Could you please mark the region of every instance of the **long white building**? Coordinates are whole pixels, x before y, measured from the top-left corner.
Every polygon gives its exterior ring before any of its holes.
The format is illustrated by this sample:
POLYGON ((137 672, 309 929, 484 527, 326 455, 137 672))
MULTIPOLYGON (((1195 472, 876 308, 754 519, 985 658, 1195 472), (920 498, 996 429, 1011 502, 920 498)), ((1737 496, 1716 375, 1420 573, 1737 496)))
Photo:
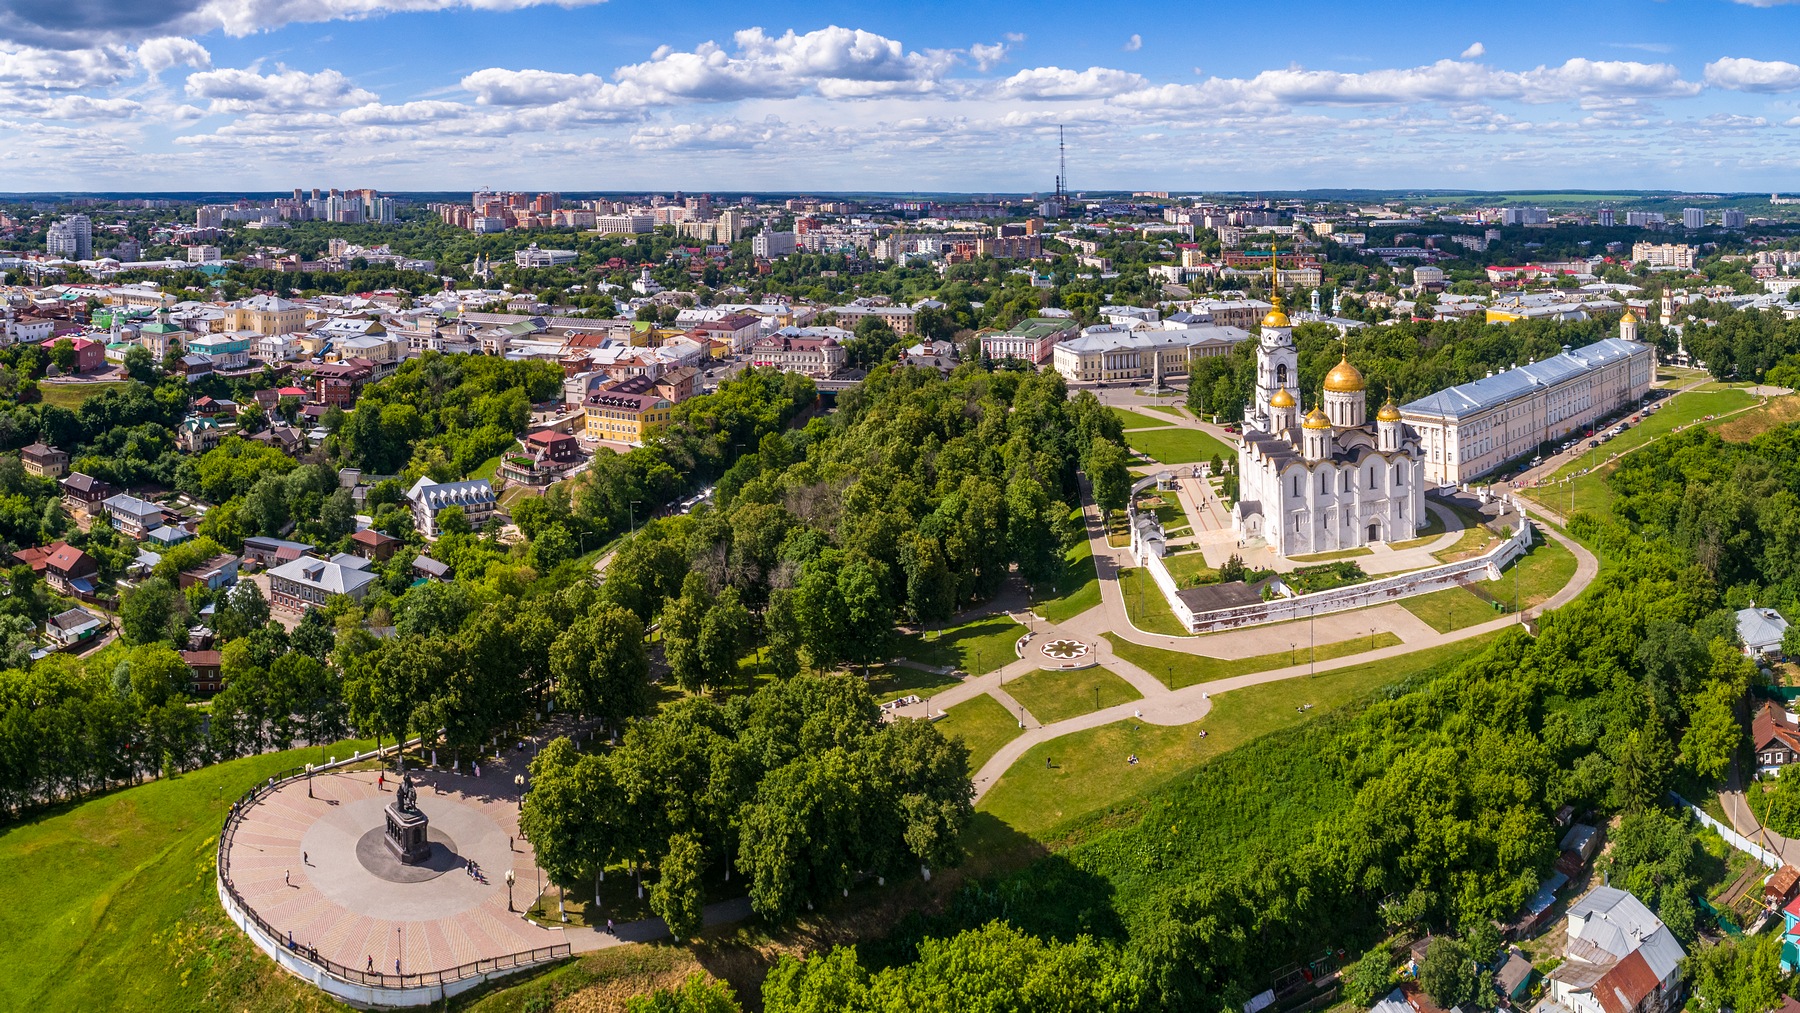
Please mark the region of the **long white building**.
POLYGON ((1620 323, 1621 337, 1607 339, 1545 359, 1440 391, 1400 407, 1401 419, 1419 435, 1427 479, 1435 485, 1458 484, 1475 479, 1512 460, 1534 454, 1544 444, 1562 440, 1644 398, 1655 378, 1655 347, 1635 341, 1637 321, 1629 310, 1620 323))
POLYGON ((1249 338, 1248 332, 1240 328, 1210 325, 1162 328, 1141 324, 1136 327, 1114 324, 1086 328, 1080 336, 1057 342, 1052 349, 1052 366, 1072 382, 1152 379, 1160 382, 1162 378, 1188 375, 1193 359, 1225 355, 1240 342, 1249 338))
POLYGON ((1326 375, 1321 403, 1302 416, 1299 399, 1297 349, 1292 339, 1292 326, 1277 297, 1261 324, 1255 403, 1247 412, 1238 454, 1239 500, 1233 510, 1234 529, 1246 543, 1261 539, 1282 556, 1308 554, 1412 538, 1426 521, 1418 439, 1403 423, 1400 412, 1391 402, 1382 406, 1373 425, 1366 420, 1366 380, 1345 358, 1326 375))

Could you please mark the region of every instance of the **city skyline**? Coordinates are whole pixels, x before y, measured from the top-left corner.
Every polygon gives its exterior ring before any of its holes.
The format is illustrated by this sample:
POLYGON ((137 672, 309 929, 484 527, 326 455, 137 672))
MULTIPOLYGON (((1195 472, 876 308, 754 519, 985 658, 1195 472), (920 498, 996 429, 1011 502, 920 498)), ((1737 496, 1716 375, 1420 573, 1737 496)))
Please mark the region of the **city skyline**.
POLYGON ((794 4, 764 4, 751 14, 704 4, 513 0, 315 0, 299 4, 212 0, 140 8, 106 4, 69 8, 0 1, 1 167, 13 190, 219 189, 277 190, 326 178, 393 190, 452 190, 485 186, 565 190, 693 190, 1047 192, 1055 183, 1057 126, 1068 130, 1071 184, 1077 189, 1272 190, 1336 187, 1781 190, 1800 143, 1800 65, 1779 58, 1800 11, 1775 1, 1597 4, 1583 35, 1541 38, 1514 28, 1556 16, 1547 3, 1513 8, 1505 26, 1476 13, 1449 11, 1416 26, 1399 5, 1285 4, 1262 10, 1187 11, 1120 4, 1099 25, 1075 7, 972 8, 944 4, 838 7, 828 18, 794 4))

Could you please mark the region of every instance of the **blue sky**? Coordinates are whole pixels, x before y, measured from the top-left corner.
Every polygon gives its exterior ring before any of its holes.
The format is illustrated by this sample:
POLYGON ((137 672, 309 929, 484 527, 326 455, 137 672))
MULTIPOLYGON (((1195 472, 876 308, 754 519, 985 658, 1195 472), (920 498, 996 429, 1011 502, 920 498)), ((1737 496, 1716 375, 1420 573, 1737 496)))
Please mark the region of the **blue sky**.
POLYGON ((1800 2, 1691 0, 1419 6, 1415 3, 965 3, 737 4, 619 0, 0 0, 0 189, 270 189, 297 185, 421 189, 1039 190, 1053 184, 1056 125, 1067 125, 1072 185, 1091 188, 1272 190, 1309 187, 1636 188, 1763 191, 1800 189, 1800 2))

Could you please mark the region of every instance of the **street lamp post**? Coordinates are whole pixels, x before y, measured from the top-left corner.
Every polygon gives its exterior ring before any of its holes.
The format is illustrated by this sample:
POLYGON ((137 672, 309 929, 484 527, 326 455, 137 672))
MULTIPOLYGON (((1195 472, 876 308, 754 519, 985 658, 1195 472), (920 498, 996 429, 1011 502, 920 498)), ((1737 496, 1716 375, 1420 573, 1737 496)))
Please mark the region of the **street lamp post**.
POLYGON ((505 877, 508 888, 508 907, 509 913, 514 912, 513 888, 515 881, 515 874, 514 870, 509 868, 506 872, 505 877))

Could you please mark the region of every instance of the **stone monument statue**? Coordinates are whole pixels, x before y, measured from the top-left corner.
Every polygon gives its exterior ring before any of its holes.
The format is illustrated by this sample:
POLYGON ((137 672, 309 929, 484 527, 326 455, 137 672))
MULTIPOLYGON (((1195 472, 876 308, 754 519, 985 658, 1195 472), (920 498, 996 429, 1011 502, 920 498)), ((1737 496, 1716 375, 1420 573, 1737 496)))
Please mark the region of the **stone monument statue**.
POLYGON ((409 774, 405 773, 403 761, 397 758, 397 779, 396 798, 385 807, 386 832, 385 839, 388 846, 402 864, 419 865, 429 857, 430 847, 427 840, 428 818, 417 806, 417 794, 409 774))

